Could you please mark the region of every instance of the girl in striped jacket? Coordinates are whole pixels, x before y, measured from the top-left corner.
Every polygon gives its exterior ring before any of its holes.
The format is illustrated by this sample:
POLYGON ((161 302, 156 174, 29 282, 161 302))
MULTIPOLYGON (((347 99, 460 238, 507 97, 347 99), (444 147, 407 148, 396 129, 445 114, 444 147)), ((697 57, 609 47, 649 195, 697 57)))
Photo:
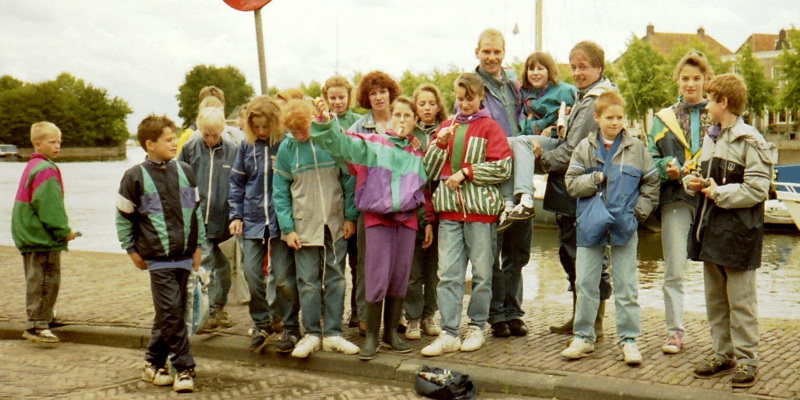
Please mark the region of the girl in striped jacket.
POLYGON ((496 243, 496 225, 498 214, 503 210, 503 201, 499 186, 511 176, 512 156, 504 131, 491 117, 488 110, 480 108, 485 95, 483 81, 476 73, 464 73, 455 82, 455 91, 459 110, 454 120, 445 121, 429 146, 424 160, 426 171, 431 179, 443 181, 433 195, 434 209, 439 215, 439 284, 437 288, 443 330, 438 339, 422 350, 422 355, 433 356, 456 351, 475 351, 484 344, 483 329, 488 318, 491 293, 492 272, 496 243), (469 329, 462 345, 459 333, 467 260, 472 262, 472 294, 468 308, 469 329))

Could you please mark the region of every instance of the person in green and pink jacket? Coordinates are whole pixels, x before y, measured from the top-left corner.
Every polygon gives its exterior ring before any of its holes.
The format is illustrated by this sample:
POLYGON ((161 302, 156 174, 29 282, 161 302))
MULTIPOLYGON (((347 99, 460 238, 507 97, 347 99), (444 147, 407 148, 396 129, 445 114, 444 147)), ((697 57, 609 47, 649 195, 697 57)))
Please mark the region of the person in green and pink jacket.
POLYGON ((418 221, 417 210, 425 204, 424 188, 427 178, 418 141, 411 136, 417 119, 415 105, 410 99, 400 97, 391 104, 391 126, 397 131, 389 130, 385 133, 369 134, 345 132, 339 127, 337 119, 332 120, 323 103, 319 100, 317 105, 321 115, 321 123, 313 123, 311 129, 312 140, 339 163, 346 163, 350 174, 356 176, 355 206, 364 214, 366 245, 365 280, 366 302, 366 340, 361 349, 359 358, 366 361, 374 358, 377 351, 382 309, 385 304, 383 341, 397 353, 408 353, 412 348, 398 336, 396 329, 403 312, 403 299, 406 293, 412 261, 418 221))

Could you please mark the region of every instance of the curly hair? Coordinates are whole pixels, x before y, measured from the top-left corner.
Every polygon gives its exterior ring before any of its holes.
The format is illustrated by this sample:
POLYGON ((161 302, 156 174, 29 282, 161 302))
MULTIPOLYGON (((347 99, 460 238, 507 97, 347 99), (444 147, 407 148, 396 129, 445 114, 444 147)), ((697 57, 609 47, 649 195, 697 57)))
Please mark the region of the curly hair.
POLYGON ((434 85, 430 83, 423 83, 418 86, 413 93, 413 98, 415 103, 416 103, 419 95, 423 92, 428 92, 434 95, 437 105, 439 109, 436 116, 436 122, 440 123, 447 119, 448 115, 440 90, 434 85))
POLYGON ((281 110, 276 100, 269 96, 265 95, 261 95, 250 101, 247 106, 246 117, 246 122, 244 129, 248 143, 253 144, 258 139, 252 128, 254 123, 253 118, 262 117, 266 118, 267 125, 269 129, 269 145, 277 145, 284 138, 284 131, 281 122, 281 110))
POLYGON ((737 74, 727 73, 715 77, 706 85, 705 90, 709 97, 712 97, 717 102, 724 98, 727 99, 727 110, 739 117, 744 113, 746 104, 747 88, 745 83, 741 77, 737 74))
POLYGON ((164 115, 160 116, 153 114, 151 114, 140 122, 137 129, 137 139, 141 147, 147 152, 146 143, 148 141, 156 142, 163 133, 165 128, 170 128, 173 132, 177 132, 177 127, 173 121, 164 115))
POLYGON ((384 72, 380 71, 373 71, 363 77, 357 89, 357 101, 360 106, 365 109, 371 110, 372 106, 369 99, 369 93, 375 85, 388 90, 390 98, 389 103, 393 102, 402 92, 402 91, 397 82, 384 72))

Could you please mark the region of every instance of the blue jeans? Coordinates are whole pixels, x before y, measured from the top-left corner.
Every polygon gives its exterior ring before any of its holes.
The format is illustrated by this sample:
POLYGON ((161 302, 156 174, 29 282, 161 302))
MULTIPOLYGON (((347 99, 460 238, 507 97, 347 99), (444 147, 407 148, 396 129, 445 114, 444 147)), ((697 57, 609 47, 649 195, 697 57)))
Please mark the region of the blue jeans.
POLYGON ((224 240, 218 239, 208 239, 202 246, 202 259, 201 266, 207 271, 209 271, 212 276, 209 289, 209 311, 213 314, 217 309, 221 309, 226 305, 228 296, 231 286, 231 267, 229 259, 220 251, 219 244, 224 240))
POLYGON ((535 165, 535 158, 533 151, 532 138, 538 139, 542 148, 546 151, 553 150, 559 143, 558 139, 538 135, 536 136, 525 136, 508 137, 508 142, 513 154, 513 177, 501 184, 501 190, 505 201, 513 201, 515 195, 526 194, 533 196, 534 192, 533 184, 533 180, 535 165))
POLYGON ((346 283, 344 272, 347 241, 341 237, 336 243, 332 243, 330 231, 326 229, 325 236, 325 246, 304 246, 294 252, 297 271, 297 284, 299 291, 299 300, 302 311, 302 323, 306 334, 317 336, 337 336, 342 334, 342 324, 346 283), (319 323, 323 317, 321 307, 324 307, 324 329, 319 323), (321 283, 324 276, 324 291, 321 283))
POLYGON ((284 328, 298 330, 300 325, 299 316, 300 305, 298 291, 294 249, 290 248, 286 242, 277 237, 270 239, 270 257, 269 272, 270 278, 274 279, 275 291, 274 307, 271 309, 275 310, 280 318, 276 318, 273 314, 273 320, 282 320, 284 328))
POLYGON ((483 329, 488 318, 492 292, 492 271, 496 246, 496 224, 442 220, 439 226, 439 283, 437 289, 443 330, 453 337, 460 337, 459 329, 463 307, 464 285, 468 260, 472 265, 472 294, 466 311, 470 320, 469 325, 483 329))
MULTIPOLYGON (((638 302, 637 254, 638 233, 634 234, 626 245, 610 247, 611 274, 613 282, 616 312, 616 321, 619 344, 628 339, 637 339, 641 332, 640 315, 640 307, 638 302)), ((592 342, 596 339, 594 325, 600 300, 600 291, 599 287, 603 265, 603 261, 607 246, 589 246, 577 248, 577 278, 576 285, 578 290, 574 330, 576 336, 585 338, 592 342)))
POLYGON ((263 262, 266 255, 268 247, 266 243, 259 239, 243 239, 243 261, 242 268, 249 288, 251 300, 248 304, 250 316, 255 326, 266 328, 270 326, 271 318, 273 313, 267 298, 267 287, 263 273, 263 262))
POLYGON ((515 223, 506 231, 497 235, 497 247, 501 250, 499 256, 494 258, 492 281, 492 297, 488 321, 490 325, 499 322, 522 318, 525 314, 521 307, 523 299, 523 287, 522 268, 529 262, 533 227, 533 219, 515 223))
POLYGON ((685 274, 688 263, 688 239, 694 219, 696 207, 684 201, 676 201, 678 202, 661 205, 662 234, 661 232, 665 264, 665 271, 663 289, 667 333, 672 334, 678 332, 683 334, 685 330, 682 322, 684 301, 684 291, 683 286, 685 274))

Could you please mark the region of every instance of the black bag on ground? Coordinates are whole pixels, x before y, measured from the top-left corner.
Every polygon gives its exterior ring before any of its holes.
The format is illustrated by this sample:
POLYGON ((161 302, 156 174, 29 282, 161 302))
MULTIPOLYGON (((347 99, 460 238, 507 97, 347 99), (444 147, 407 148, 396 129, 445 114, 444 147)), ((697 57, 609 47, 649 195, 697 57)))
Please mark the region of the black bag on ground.
POLYGON ((467 375, 455 371, 445 370, 438 368, 433 368, 423 365, 422 369, 417 375, 414 385, 417 394, 429 398, 443 400, 471 400, 476 398, 477 394, 477 386, 474 380, 467 375))

